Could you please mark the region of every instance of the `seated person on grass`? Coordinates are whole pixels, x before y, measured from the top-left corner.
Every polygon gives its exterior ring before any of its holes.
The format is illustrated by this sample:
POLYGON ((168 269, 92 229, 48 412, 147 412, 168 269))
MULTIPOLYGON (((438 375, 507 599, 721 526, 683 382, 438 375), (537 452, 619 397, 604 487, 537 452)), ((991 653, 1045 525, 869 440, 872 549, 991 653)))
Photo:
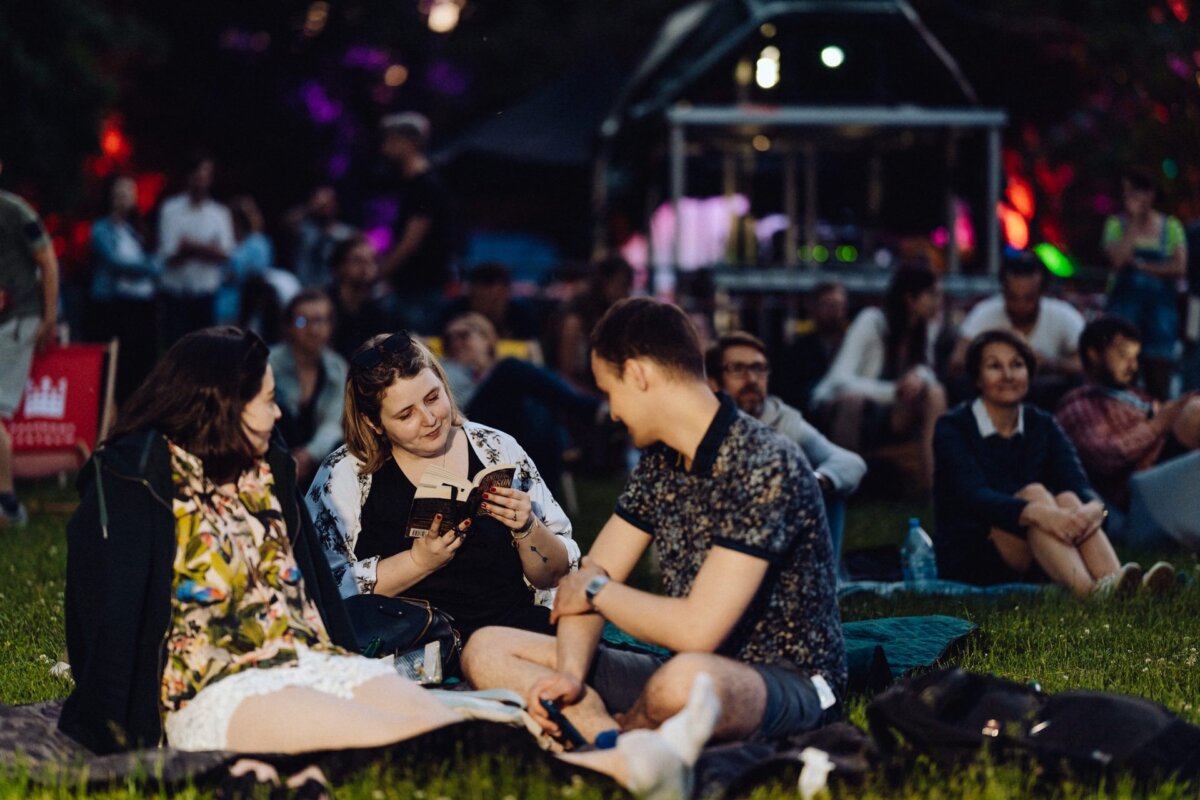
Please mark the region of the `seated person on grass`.
POLYGON ((612 516, 600 532, 582 568, 560 581, 554 608, 557 638, 501 628, 480 630, 464 651, 464 674, 478 688, 504 687, 524 692, 537 721, 554 733, 558 728, 540 708, 541 698, 555 702, 588 740, 605 730, 651 728, 683 708, 698 673, 711 674, 721 709, 714 734, 717 738, 780 737, 817 727, 835 717, 848 673, 836 599, 832 548, 817 483, 798 446, 737 409, 732 400, 715 396, 705 382, 702 353, 695 329, 680 309, 645 298, 620 301, 601 318, 592 335, 592 366, 599 388, 607 395, 614 420, 623 421, 642 453, 612 516), (665 596, 640 591, 623 583, 653 540, 660 556, 665 596), (637 638, 675 652, 670 658, 597 647, 605 619, 637 638))
POLYGON ((347 368, 346 361, 329 347, 335 322, 333 307, 327 295, 316 289, 304 289, 287 304, 285 312, 284 341, 271 348, 269 359, 277 381, 277 401, 283 415, 278 426, 296 459, 300 486, 306 486, 325 457, 341 444, 343 436, 341 423, 347 368))
MULTIPOLYGON (((1133 593, 1144 579, 1138 564, 1121 565, 1102 528, 1107 512, 1089 485, 1073 447, 1051 415, 1025 402, 1037 358, 1022 338, 1010 331, 992 330, 975 337, 966 353, 966 372, 975 382, 980 396, 945 413, 935 427, 935 543, 941 577, 981 584, 1042 579, 1043 574, 1080 596, 1133 593)), ((1174 583, 1169 565, 1159 564, 1144 577, 1147 588, 1158 591, 1174 583)))
POLYGON ((706 371, 710 388, 729 394, 743 412, 759 420, 799 445, 813 470, 820 488, 831 533, 835 558, 840 561, 841 547, 845 523, 846 498, 855 492, 867 470, 866 463, 858 454, 834 444, 804 418, 801 412, 767 391, 770 368, 764 343, 749 333, 738 331, 721 337, 706 353, 706 371))
MULTIPOLYGON (((1005 259, 1000 272, 1001 293, 982 300, 973 307, 959 328, 959 339, 948 365, 952 374, 960 374, 964 366, 966 349, 975 336, 989 329, 1011 330, 1024 337, 1038 358, 1038 371, 1031 384, 1030 401, 1052 412, 1062 394, 1082 382, 1082 368, 1078 351, 1078 340, 1085 324, 1083 317, 1074 307, 1063 301, 1045 296, 1046 269, 1034 254, 1022 253, 1005 259)), ((965 379, 962 396, 969 398, 972 394, 972 381, 965 379)))
MULTIPOLYGON (((177 750, 277 754, 378 747, 463 722, 459 693, 434 694, 398 674, 388 659, 371 659, 350 651, 356 639, 304 507, 296 502, 295 463, 272 429, 280 417, 267 347, 257 335, 232 328, 209 328, 186 335, 171 348, 123 408, 113 432, 81 474, 82 501, 67 527, 66 635, 75 687, 62 708, 59 729, 97 754, 166 745, 177 750)), ((656 732, 640 731, 619 738, 614 749, 566 756, 575 765, 607 774, 626 787, 657 798, 683 798, 691 769, 720 709, 708 676, 700 675, 681 712, 656 732)), ((309 767, 287 781, 302 796, 328 796, 321 773, 309 767)), ((244 758, 231 768, 231 775, 280 784, 269 765, 244 758)))
MULTIPOLYGON (((1139 521, 1126 518, 1130 508, 1130 478, 1136 474, 1200 451, 1200 395, 1192 391, 1166 403, 1157 401, 1133 385, 1138 371, 1142 337, 1135 326, 1121 317, 1106 316, 1089 323, 1081 335, 1080 346, 1089 382, 1064 397, 1056 416, 1077 449, 1084 467, 1098 491, 1122 520, 1116 532, 1119 537, 1139 521)), ((1196 515, 1195 482, 1188 491, 1162 493, 1174 503, 1185 504, 1174 509, 1183 515, 1196 515)), ((1169 471, 1159 471, 1150 476, 1150 481, 1168 480, 1169 471)))
POLYGON ((932 436, 934 423, 946 407, 945 390, 934 371, 936 342, 941 337, 942 288, 939 278, 925 266, 902 266, 894 273, 885 296, 883 308, 865 307, 854 319, 828 373, 814 389, 812 401, 815 418, 826 421, 831 440, 853 452, 864 453, 876 447, 912 443, 915 457, 898 463, 909 494, 922 498, 928 494, 933 474, 932 436))

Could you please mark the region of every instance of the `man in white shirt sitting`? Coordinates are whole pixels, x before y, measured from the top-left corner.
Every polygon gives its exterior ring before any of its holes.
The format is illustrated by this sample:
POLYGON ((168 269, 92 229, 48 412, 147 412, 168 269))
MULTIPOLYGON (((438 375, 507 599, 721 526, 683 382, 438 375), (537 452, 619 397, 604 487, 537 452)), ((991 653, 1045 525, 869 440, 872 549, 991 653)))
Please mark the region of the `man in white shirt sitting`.
POLYGON ((1032 402, 1051 411, 1065 392, 1081 383, 1084 375, 1078 349, 1079 337, 1085 325, 1082 315, 1073 307, 1064 301, 1044 296, 1046 278, 1045 269, 1035 255, 1023 253, 1016 257, 1006 259, 1000 272, 1001 292, 977 303, 960 326, 960 337, 950 361, 951 375, 961 375, 967 346, 974 337, 986 330, 1001 329, 1013 331, 1025 338, 1038 357, 1038 369, 1028 395, 1032 402))

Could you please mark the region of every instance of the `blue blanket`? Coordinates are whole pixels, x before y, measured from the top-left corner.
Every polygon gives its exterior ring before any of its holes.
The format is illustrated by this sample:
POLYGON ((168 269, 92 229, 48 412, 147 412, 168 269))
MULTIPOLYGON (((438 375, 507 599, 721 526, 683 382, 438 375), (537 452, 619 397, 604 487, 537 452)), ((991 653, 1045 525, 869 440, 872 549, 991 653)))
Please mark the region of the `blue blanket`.
POLYGON ((911 583, 900 581, 893 582, 871 581, 853 581, 838 583, 838 597, 842 598, 856 594, 867 593, 883 597, 906 593, 915 595, 999 597, 1014 593, 1062 592, 1062 588, 1054 584, 1020 583, 1010 583, 982 586, 947 580, 938 579, 911 583))
MULTIPOLYGON (((895 680, 918 668, 933 666, 955 645, 977 628, 972 622, 949 616, 933 615, 886 618, 848 622, 843 625, 849 671, 849 688, 851 692, 880 690, 895 680)), ((670 655, 669 651, 633 638, 609 622, 604 628, 603 641, 609 646, 666 656, 670 655)))

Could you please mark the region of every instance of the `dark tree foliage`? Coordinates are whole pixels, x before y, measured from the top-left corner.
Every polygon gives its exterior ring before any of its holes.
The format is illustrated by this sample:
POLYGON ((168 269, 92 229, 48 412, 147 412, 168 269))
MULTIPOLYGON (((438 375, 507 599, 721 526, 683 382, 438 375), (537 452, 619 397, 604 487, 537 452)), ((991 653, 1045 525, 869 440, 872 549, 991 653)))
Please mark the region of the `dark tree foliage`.
POLYGON ((5 184, 18 187, 52 207, 70 206, 77 198, 80 185, 79 168, 85 156, 98 152, 98 131, 103 113, 121 102, 122 77, 137 60, 154 55, 157 41, 147 28, 134 18, 89 0, 41 0, 0 4, 0 158, 4 158, 5 184))

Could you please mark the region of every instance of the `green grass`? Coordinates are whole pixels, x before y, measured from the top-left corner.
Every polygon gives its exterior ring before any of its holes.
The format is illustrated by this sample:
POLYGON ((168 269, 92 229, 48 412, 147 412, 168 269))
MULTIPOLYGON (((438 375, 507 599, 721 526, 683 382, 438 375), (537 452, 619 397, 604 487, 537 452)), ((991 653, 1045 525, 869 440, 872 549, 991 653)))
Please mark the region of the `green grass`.
MULTIPOLYGON (((1194 724, 1200 721, 1200 566, 1194 556, 1172 556, 1177 567, 1192 578, 1190 584, 1164 600, 1137 599, 1121 603, 1084 603, 1063 595, 1020 596, 998 601, 906 597, 886 599, 854 597, 842 603, 844 620, 933 613, 960 616, 981 627, 951 661, 973 671, 989 672, 1023 682, 1038 681, 1048 692, 1082 688, 1142 695, 1163 704, 1194 724)), ((64 529, 72 493, 49 481, 20 487, 33 512, 30 525, 22 530, 0 529, 0 701, 15 705, 61 697, 70 690, 69 681, 49 676, 50 665, 65 657, 62 604, 65 551, 64 529)), ((516 764, 489 758, 457 758, 438 763, 418 763, 408 760, 364 770, 339 789, 338 796, 363 800, 463 798, 556 800, 562 798, 585 800, 622 796, 606 779, 595 777, 563 784, 550 778, 544 763, 516 764)), ((1034 791, 1032 772, 1015 765, 983 763, 952 771, 921 761, 896 786, 879 776, 856 788, 835 791, 836 797, 899 798, 1001 798, 1026 796, 1034 791)), ((867 500, 852 505, 847 522, 847 550, 899 542, 908 516, 920 516, 929 528, 932 520, 927 505, 867 500)), ((578 480, 581 511, 574 519, 576 535, 585 549, 609 515, 620 487, 618 481, 578 480)), ((1163 786, 1146 795, 1124 780, 1099 791, 1088 785, 1065 784, 1048 793, 1052 797, 1196 797, 1197 787, 1163 786)), ((40 787, 15 770, 0 776, 0 797, 59 798, 78 795, 77 787, 40 787)), ((754 798, 794 798, 796 786, 780 784, 755 791, 754 798)), ((850 720, 865 727, 866 697, 854 697, 847 703, 850 720)), ((653 586, 653 568, 648 558, 640 565, 632 582, 643 587, 653 586)), ((89 795, 114 798, 148 796, 133 785, 89 795)), ((188 788, 178 797, 205 797, 209 794, 188 788)), ((1156 554, 1135 554, 1147 565, 1156 554)))

